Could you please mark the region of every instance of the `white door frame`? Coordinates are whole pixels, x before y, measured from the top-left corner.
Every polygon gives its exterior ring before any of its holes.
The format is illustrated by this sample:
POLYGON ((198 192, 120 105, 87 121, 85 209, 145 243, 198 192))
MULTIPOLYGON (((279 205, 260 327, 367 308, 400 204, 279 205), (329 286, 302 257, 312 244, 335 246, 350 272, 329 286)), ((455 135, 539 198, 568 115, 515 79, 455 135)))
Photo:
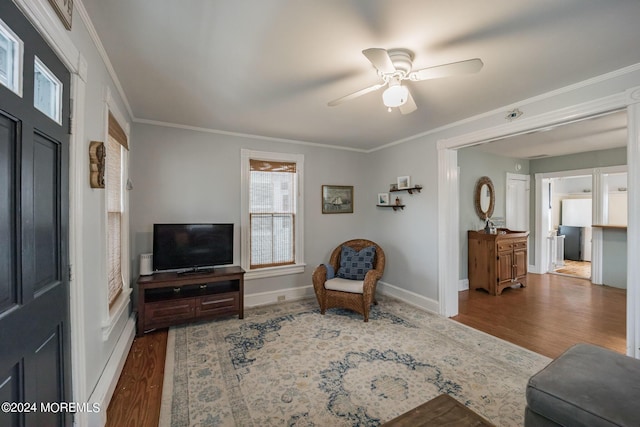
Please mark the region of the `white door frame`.
POLYGON ((640 105, 640 88, 636 87, 622 92, 592 101, 508 122, 451 138, 439 140, 437 144, 438 156, 438 211, 439 295, 439 313, 448 317, 458 315, 458 289, 459 261, 458 238, 453 239, 449 236, 459 236, 459 176, 457 172, 457 149, 494 139, 514 135, 626 108, 628 117, 628 136, 627 153, 629 197, 627 238, 628 250, 627 295, 627 354, 640 359, 640 297, 640 264, 635 261, 640 258, 640 105))

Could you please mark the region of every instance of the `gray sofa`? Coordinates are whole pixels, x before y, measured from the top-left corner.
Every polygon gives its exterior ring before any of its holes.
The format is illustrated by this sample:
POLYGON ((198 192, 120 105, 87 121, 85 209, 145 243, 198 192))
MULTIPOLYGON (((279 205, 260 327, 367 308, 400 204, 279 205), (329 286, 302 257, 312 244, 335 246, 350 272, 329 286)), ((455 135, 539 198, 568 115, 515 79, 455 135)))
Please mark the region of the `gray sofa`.
POLYGON ((604 426, 640 426, 640 360, 589 344, 579 344, 572 347, 539 372, 530 378, 526 391, 525 427, 552 426, 578 427, 583 426, 593 427, 604 426))

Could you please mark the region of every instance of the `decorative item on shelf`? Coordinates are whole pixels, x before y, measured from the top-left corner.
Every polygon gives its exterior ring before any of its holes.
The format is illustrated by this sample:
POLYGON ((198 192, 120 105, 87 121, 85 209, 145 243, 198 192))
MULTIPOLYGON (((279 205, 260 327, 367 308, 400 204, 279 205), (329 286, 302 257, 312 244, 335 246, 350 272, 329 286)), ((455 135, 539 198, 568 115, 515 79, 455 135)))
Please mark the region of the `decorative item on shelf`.
POLYGON ((104 178, 105 174, 105 163, 106 153, 104 143, 99 141, 91 141, 89 148, 90 170, 90 184, 91 188, 105 188, 105 182, 104 178))
POLYGON ((484 230, 486 234, 497 234, 497 229, 493 221, 488 217, 486 218, 486 222, 484 230))
POLYGON ((353 213, 353 201, 354 193, 353 186, 327 185, 322 185, 322 214, 345 213, 353 213))
POLYGON ((398 186, 397 183, 392 183, 394 184, 390 184, 390 191, 394 191, 398 190, 398 186))
POLYGON ((402 205, 401 204, 400 198, 398 197, 396 197, 395 201, 395 205, 398 206, 402 205))
POLYGON ((401 177, 397 177, 397 184, 398 190, 402 189, 406 189, 410 188, 410 176, 399 176, 401 177))
POLYGON ((390 201, 389 200, 389 194, 387 193, 378 193, 377 202, 378 205, 383 206, 389 205, 390 201))
POLYGON ((153 255, 152 253, 149 253, 145 254, 141 254, 140 257, 140 261, 139 274, 142 276, 152 275, 153 273, 153 255))

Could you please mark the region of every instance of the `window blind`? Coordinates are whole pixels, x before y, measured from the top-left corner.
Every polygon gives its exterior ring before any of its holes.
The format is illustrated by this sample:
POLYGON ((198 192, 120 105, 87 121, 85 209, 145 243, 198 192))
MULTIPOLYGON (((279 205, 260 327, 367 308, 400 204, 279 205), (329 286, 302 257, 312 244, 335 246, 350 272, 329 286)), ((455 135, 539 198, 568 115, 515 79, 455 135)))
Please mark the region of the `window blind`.
POLYGON ((295 264, 295 240, 294 236, 296 207, 296 162, 279 162, 250 159, 250 180, 249 209, 251 238, 250 239, 250 268, 259 268, 295 264))
POLYGON ((122 249, 123 187, 123 150, 128 148, 128 141, 124 131, 113 115, 109 111, 108 124, 109 137, 107 142, 106 161, 107 220, 108 267, 108 298, 109 308, 113 304, 122 291, 123 287, 122 264, 122 249))

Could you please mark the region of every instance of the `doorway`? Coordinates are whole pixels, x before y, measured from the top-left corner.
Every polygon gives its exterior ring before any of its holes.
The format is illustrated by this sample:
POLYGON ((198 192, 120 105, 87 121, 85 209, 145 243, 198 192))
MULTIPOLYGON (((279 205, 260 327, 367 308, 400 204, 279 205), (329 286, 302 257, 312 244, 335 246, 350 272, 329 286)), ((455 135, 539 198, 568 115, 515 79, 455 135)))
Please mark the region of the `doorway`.
MULTIPOLYGON (((626 119, 629 118, 629 126, 634 129, 640 121, 640 108, 630 104, 628 97, 614 94, 604 99, 600 99, 576 106, 569 115, 563 110, 553 111, 512 124, 506 127, 498 126, 480 130, 438 142, 439 170, 439 212, 440 220, 439 249, 440 253, 453 255, 453 251, 458 252, 458 247, 445 238, 450 235, 460 235, 462 223, 450 220, 460 218, 463 212, 459 205, 460 177, 456 172, 458 165, 458 149, 482 143, 482 141, 497 141, 510 138, 514 135, 531 134, 541 128, 541 124, 558 124, 576 122, 576 117, 591 118, 611 113, 603 111, 602 106, 606 100, 608 109, 615 105, 620 108, 625 120, 625 125, 621 130, 626 135, 626 119)), ((440 313, 446 316, 455 316, 458 312, 458 286, 454 286, 455 280, 459 273, 462 260, 458 258, 447 257, 441 262, 440 284, 440 293, 443 297, 440 303, 440 313)), ((639 153, 637 147, 639 142, 636 132, 629 132, 628 139, 629 148, 620 148, 629 166, 629 188, 640 186, 636 164, 639 153)), ((636 335, 635 320, 633 316, 637 302, 630 298, 627 302, 628 317, 626 322, 628 354, 638 354, 635 349, 636 335)), ((546 257, 546 245, 535 244, 532 271, 537 272, 542 271, 547 267, 542 265, 546 257)), ((629 259, 637 256, 638 236, 630 235, 627 247, 629 251, 629 259)), ((638 267, 634 264, 629 264, 629 289, 635 291, 638 286, 634 273, 638 267)), ((638 226, 635 218, 636 206, 630 198, 629 207, 629 226, 638 226)), ((532 200, 537 205, 543 202, 540 191, 532 191, 532 200)), ((540 219, 537 217, 531 229, 541 229, 540 219)), ((636 194, 630 191, 630 196, 636 194)))
MULTIPOLYGON (((591 174, 585 175, 571 175, 549 179, 549 202, 550 221, 549 240, 550 244, 549 257, 549 272, 556 274, 565 275, 587 279, 591 280, 592 242, 593 179, 591 174)), ((545 208, 544 204, 541 208, 545 208)))

